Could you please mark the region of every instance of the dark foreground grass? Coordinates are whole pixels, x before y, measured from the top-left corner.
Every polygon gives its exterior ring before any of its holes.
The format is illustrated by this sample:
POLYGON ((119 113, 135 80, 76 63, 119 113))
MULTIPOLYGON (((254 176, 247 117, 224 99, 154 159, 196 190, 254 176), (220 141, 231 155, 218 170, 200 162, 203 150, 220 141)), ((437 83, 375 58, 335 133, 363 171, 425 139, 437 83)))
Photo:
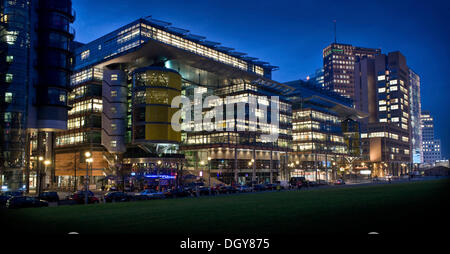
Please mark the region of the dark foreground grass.
POLYGON ((266 235, 305 234, 334 234, 338 233, 363 234, 373 231, 384 233, 404 232, 410 234, 432 232, 448 225, 449 209, 445 206, 449 203, 448 180, 438 180, 409 183, 333 189, 263 193, 210 197, 135 202, 81 206, 68 206, 2 211, 1 220, 13 230, 23 233, 44 234, 63 234, 74 231, 84 234, 144 234, 167 235, 225 235, 262 234, 266 235))

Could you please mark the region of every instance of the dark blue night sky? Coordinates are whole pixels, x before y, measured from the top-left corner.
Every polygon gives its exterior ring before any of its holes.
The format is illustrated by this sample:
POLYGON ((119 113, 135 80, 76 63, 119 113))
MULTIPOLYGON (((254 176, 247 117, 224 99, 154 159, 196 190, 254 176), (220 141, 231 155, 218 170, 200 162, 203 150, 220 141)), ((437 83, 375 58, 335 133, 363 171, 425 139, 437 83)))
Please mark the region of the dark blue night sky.
POLYGON ((150 0, 73 0, 77 16, 74 26, 77 32, 76 41, 88 42, 141 17, 152 15, 153 18, 171 22, 173 26, 188 29, 194 34, 206 36, 210 40, 220 42, 224 45, 258 58, 281 68, 272 75, 274 80, 282 82, 306 77, 322 66, 322 49, 334 40, 332 20, 337 20, 337 41, 357 46, 381 48, 384 53, 399 50, 406 56, 409 67, 421 76, 422 88, 422 110, 430 110, 435 117, 436 133, 442 140, 443 156, 450 158, 450 106, 450 1, 337 1, 298 1, 278 0, 274 1, 254 0, 207 0, 203 1, 185 0, 156 1, 150 0))

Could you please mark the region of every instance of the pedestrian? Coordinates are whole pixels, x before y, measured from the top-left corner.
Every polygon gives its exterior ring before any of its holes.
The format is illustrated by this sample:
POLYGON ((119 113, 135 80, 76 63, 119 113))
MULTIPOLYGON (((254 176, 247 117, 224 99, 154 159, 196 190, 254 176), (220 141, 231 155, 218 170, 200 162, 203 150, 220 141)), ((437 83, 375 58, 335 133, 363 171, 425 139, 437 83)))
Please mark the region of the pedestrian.
POLYGON ((101 187, 102 192, 106 191, 105 190, 105 186, 103 184, 101 187))

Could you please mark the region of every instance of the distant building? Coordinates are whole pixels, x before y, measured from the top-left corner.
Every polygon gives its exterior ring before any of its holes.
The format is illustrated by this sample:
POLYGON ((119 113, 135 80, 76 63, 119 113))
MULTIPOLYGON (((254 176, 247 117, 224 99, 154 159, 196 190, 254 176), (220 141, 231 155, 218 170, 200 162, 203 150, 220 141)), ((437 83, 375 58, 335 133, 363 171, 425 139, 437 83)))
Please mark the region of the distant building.
POLYGON ((332 43, 323 50, 324 87, 354 100, 359 97, 355 95, 354 78, 354 66, 355 62, 364 57, 373 59, 377 55, 381 53, 380 49, 365 48, 353 46, 348 44, 332 43))
POLYGON ((305 82, 301 80, 296 81, 288 82, 284 83, 297 89, 293 92, 287 95, 292 104, 292 151, 289 157, 289 163, 291 171, 291 176, 303 176, 310 180, 330 180, 335 178, 340 165, 345 165, 349 159, 359 158, 361 154, 361 146, 358 120, 366 115, 353 108, 351 99, 346 98, 339 94, 319 87, 309 82, 305 82))
POLYGON ((434 120, 429 111, 422 111, 421 119, 422 127, 422 135, 423 153, 424 163, 434 163, 439 160, 441 160, 441 147, 440 140, 435 138, 434 127, 434 120))
POLYGON ((324 81, 324 69, 322 68, 320 68, 316 70, 315 73, 312 74, 307 77, 306 81, 311 83, 319 87, 324 88, 325 88, 324 81))
POLYGON ((392 52, 387 55, 383 54, 378 55, 374 58, 364 58, 357 62, 355 69, 355 85, 363 96, 358 100, 360 103, 356 108, 368 113, 369 115, 367 121, 363 121, 362 132, 363 153, 367 161, 373 163, 373 171, 375 175, 381 175, 388 174, 399 175, 407 173, 412 160, 411 155, 411 134, 409 82, 409 69, 406 63, 406 58, 399 52, 392 52))
POLYGON ((409 75, 410 91, 409 95, 411 104, 410 107, 411 129, 411 139, 412 151, 413 163, 417 163, 419 164, 423 162, 422 139, 421 111, 421 106, 420 83, 420 76, 417 74, 410 68, 409 71, 409 75))

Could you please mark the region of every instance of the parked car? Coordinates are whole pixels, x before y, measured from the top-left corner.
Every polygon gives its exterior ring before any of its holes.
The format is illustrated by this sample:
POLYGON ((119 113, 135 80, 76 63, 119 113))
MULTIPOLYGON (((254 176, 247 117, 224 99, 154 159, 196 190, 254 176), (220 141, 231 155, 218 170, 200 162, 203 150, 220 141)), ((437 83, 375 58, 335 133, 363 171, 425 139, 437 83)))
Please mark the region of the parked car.
POLYGON ((229 194, 238 192, 237 188, 236 188, 232 186, 220 186, 218 190, 218 193, 223 194, 229 194))
MULTIPOLYGON (((75 193, 68 197, 69 200, 73 200, 77 203, 80 204, 84 204, 85 202, 85 195, 86 191, 79 191, 75 193)), ((88 198, 88 204, 99 203, 99 199, 96 197, 95 197, 93 192, 89 191, 87 192, 88 198)))
POLYGON ((324 185, 328 185, 328 182, 324 180, 320 180, 317 182, 319 186, 324 185))
POLYGON ((105 202, 125 202, 133 200, 133 197, 124 192, 109 192, 105 194, 104 197, 105 202))
POLYGON ((249 186, 245 185, 239 185, 241 186, 236 186, 236 189, 240 192, 252 192, 253 190, 253 188, 249 186))
POLYGON ((277 187, 280 185, 276 184, 267 183, 265 184, 264 185, 266 190, 277 190, 277 187))
POLYGON ((1 194, 0 197, 0 207, 5 207, 7 202, 7 200, 11 197, 1 194))
POLYGON ((23 191, 7 191, 2 194, 9 197, 18 197, 23 196, 23 191))
POLYGON ((171 189, 165 192, 164 194, 166 198, 186 197, 193 195, 192 194, 189 189, 183 188, 178 188, 174 189, 171 189))
POLYGON ((262 184, 257 184, 253 186, 253 190, 256 191, 264 191, 266 190, 266 186, 262 184))
POLYGON ((213 189, 206 186, 200 186, 202 187, 198 187, 197 191, 199 192, 199 195, 210 195, 210 192, 212 196, 215 192, 212 190, 213 189))
POLYGON ((334 184, 335 185, 344 185, 345 183, 345 181, 341 179, 339 179, 335 181, 334 184))
POLYGON ((314 181, 307 181, 306 184, 308 187, 315 187, 319 186, 318 182, 314 181))
POLYGON ((38 198, 26 196, 16 196, 9 199, 8 200, 6 204, 6 207, 10 209, 17 208, 23 208, 40 207, 44 207, 48 206, 48 202, 47 201, 38 199, 38 198))
POLYGON ((165 198, 165 197, 164 193, 155 191, 156 190, 149 189, 147 189, 137 194, 138 198, 143 198, 145 197, 147 199, 160 199, 165 198))
POLYGON ((46 191, 42 193, 36 198, 43 200, 45 200, 49 202, 59 202, 59 197, 57 193, 58 192, 54 192, 46 191))
POLYGON ((290 182, 289 180, 289 185, 294 188, 299 188, 299 187, 307 185, 305 177, 291 177, 290 182))

